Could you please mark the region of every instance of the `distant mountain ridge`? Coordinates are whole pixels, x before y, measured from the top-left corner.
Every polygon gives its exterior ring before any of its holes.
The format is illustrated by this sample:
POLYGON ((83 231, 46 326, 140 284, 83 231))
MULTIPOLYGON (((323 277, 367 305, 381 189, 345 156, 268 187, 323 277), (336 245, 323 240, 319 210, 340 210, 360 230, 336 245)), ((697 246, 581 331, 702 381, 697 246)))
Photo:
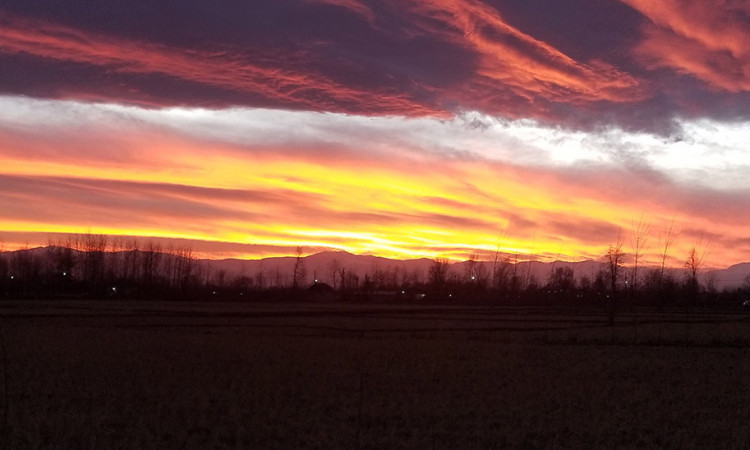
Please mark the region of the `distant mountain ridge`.
MULTIPOLYGON (((393 273, 395 270, 401 276, 415 277, 422 282, 427 282, 430 266, 436 262, 428 258, 398 260, 370 255, 357 255, 343 251, 328 251, 302 257, 307 275, 307 282, 317 281, 332 284, 333 270, 344 269, 349 273, 356 274, 362 282, 366 275, 372 276, 376 271, 393 273)), ((292 255, 283 257, 272 257, 255 260, 233 259, 223 259, 219 260, 201 259, 196 260, 199 267, 215 275, 222 271, 227 280, 242 276, 256 278, 260 273, 270 283, 290 284, 296 258, 292 255)), ((533 261, 518 261, 516 269, 520 276, 529 279, 533 278, 542 286, 546 281, 551 271, 558 267, 565 267, 573 269, 576 280, 585 275, 593 280, 599 270, 604 268, 604 262, 590 260, 576 262, 558 261, 551 262, 533 261)), ((742 262, 723 269, 704 271, 700 276, 702 283, 712 277, 718 290, 739 287, 750 274, 750 262, 742 262)), ((468 260, 450 263, 448 274, 460 277, 467 273, 468 260)), ((55 247, 39 247, 31 249, 11 251, 3 253, 10 256, 20 251, 40 255, 55 247)), ((493 261, 476 261, 488 275, 492 273, 493 261)), ((671 268, 667 270, 678 280, 682 280, 686 270, 678 268, 671 268)), ((639 269, 645 273, 650 267, 644 266, 639 269)), ((127 253, 127 250, 114 253, 127 253)))
MULTIPOLYGON (((423 281, 427 281, 428 271, 434 260, 428 258, 397 260, 369 255, 357 255, 346 252, 337 252, 329 251, 303 257, 309 281, 316 279, 321 282, 331 283, 331 269, 336 264, 356 274, 361 278, 377 270, 405 270, 409 272, 419 272, 423 281)), ((253 276, 260 271, 271 273, 277 270, 284 274, 291 274, 297 257, 288 257, 274 257, 257 260, 226 259, 222 260, 202 260, 202 264, 208 264, 212 270, 225 270, 228 276, 253 276)), ((605 267, 603 262, 591 260, 573 262, 563 261, 546 262, 538 261, 518 261, 518 270, 523 276, 535 278, 537 282, 544 284, 552 270, 558 267, 568 267, 574 271, 576 279, 586 276, 593 280, 599 270, 605 267)), ((700 275, 703 282, 709 277, 713 276, 718 289, 739 287, 750 273, 750 262, 744 262, 722 269, 705 271, 700 275)), ((450 263, 449 274, 464 274, 467 261, 450 263)), ((669 268, 669 272, 680 281, 685 275, 685 270, 680 268, 669 268)), ((478 261, 491 274, 493 261, 478 261)), ((638 269, 644 272, 651 268, 644 266, 638 269)))

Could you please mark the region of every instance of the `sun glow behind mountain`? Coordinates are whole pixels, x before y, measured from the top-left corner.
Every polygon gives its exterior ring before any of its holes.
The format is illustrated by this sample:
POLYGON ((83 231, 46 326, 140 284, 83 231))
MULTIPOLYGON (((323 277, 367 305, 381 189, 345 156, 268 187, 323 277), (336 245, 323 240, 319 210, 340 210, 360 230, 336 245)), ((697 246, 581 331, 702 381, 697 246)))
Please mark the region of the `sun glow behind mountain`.
MULTIPOLYGON (((211 258, 289 255, 300 245, 307 252, 338 250, 396 258, 489 256, 496 250, 549 260, 598 258, 619 238, 627 246, 638 223, 651 225, 646 258, 655 262, 666 229, 681 233, 672 251, 677 266, 691 247, 710 244, 710 265, 724 266, 747 259, 750 248, 750 202, 745 178, 750 164, 746 146, 749 74, 737 72, 735 79, 712 71, 712 61, 729 51, 725 65, 739 65, 749 57, 744 47, 685 24, 730 20, 733 6, 695 1, 680 14, 634 1, 598 7, 583 18, 573 15, 557 34, 544 30, 545 14, 535 23, 517 6, 471 0, 395 2, 350 1, 307 1, 286 9, 271 2, 258 2, 256 12, 273 11, 280 21, 260 34, 229 22, 213 30, 206 21, 204 41, 191 40, 178 26, 157 32, 126 14, 101 25, 63 13, 27 11, 20 1, 0 13, 0 59, 8 70, 0 81, 0 239, 6 249, 45 244, 69 233, 92 233, 178 241, 211 258), (622 19, 634 26, 598 46, 575 33, 577 20, 596 25, 622 19), (701 52, 668 55, 664 47, 692 42, 701 52), (339 27, 336 32, 299 18, 304 15, 339 27)), ((741 27, 727 26, 731 38, 748 37, 741 27)), ((216 7, 215 15, 227 18, 233 13, 229 6, 216 7)))

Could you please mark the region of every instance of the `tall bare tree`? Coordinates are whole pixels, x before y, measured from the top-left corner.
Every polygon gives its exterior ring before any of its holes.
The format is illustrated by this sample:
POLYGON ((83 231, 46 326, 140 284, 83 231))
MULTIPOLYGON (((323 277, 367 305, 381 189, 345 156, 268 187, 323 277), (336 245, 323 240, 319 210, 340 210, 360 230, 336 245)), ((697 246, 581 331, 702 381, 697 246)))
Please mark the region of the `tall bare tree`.
POLYGON ((265 289, 266 285, 266 277, 264 273, 263 264, 263 262, 261 261, 258 269, 255 276, 255 284, 260 290, 265 289))
POLYGON ((332 282, 332 286, 334 290, 337 288, 337 278, 341 269, 341 265, 337 258, 333 258, 328 265, 328 273, 332 282))
POLYGON ((633 264, 631 269, 630 286, 631 293, 637 293, 639 280, 639 269, 642 258, 647 249, 648 237, 651 228, 650 223, 642 217, 641 218, 638 223, 631 229, 631 245, 633 252, 633 264))
POLYGON ((479 263, 477 254, 471 254, 468 260, 464 264, 464 282, 470 283, 468 282, 476 281, 477 275, 477 267, 479 263))
POLYGON ((669 252, 679 234, 674 232, 674 221, 671 221, 668 227, 666 227, 662 233, 660 241, 661 245, 660 260, 661 264, 660 269, 660 274, 662 279, 664 278, 667 262, 669 258, 669 252))
POLYGON ((623 245, 621 235, 618 235, 617 243, 609 245, 606 255, 606 261, 610 286, 611 296, 609 304, 609 308, 608 321, 610 326, 614 325, 618 299, 618 292, 617 288, 619 277, 620 279, 625 257, 625 256, 622 250, 623 245))
POLYGON ((493 262, 493 277, 492 284, 495 289, 502 291, 507 291, 510 287, 513 276, 514 266, 508 256, 505 256, 497 261, 493 262))
POLYGON ((697 302, 700 286, 698 276, 703 267, 706 253, 706 248, 701 238, 698 245, 691 248, 688 254, 688 257, 685 263, 685 267, 687 270, 687 287, 690 298, 693 303, 697 302))
POLYGON ((93 286, 95 287, 101 283, 104 274, 105 264, 105 254, 107 247, 108 239, 107 235, 89 234, 82 235, 80 242, 82 243, 82 249, 84 253, 84 279, 93 286))
POLYGON ((123 248, 124 253, 123 264, 123 277, 134 282, 138 283, 138 269, 140 257, 138 239, 133 238, 125 241, 123 248))
POLYGON ((4 295, 5 286, 8 282, 10 266, 9 268, 9 262, 6 258, 4 248, 2 241, 0 241, 0 295, 4 295))
POLYGON ((300 246, 298 246, 295 252, 296 256, 294 265, 293 270, 292 288, 296 290, 302 284, 304 284, 307 276, 307 271, 305 266, 305 262, 303 258, 303 248, 300 246))
POLYGON ((568 294, 575 289, 575 274, 573 269, 569 267, 557 267, 548 274, 547 284, 547 288, 560 294, 568 294))
POLYGON ((450 263, 447 258, 436 258, 430 266, 428 275, 430 283, 434 286, 441 286, 446 283, 448 271, 450 263))
POLYGON ((162 246, 158 243, 149 241, 146 245, 143 255, 142 268, 142 278, 146 287, 149 289, 153 288, 160 275, 163 252, 162 246))

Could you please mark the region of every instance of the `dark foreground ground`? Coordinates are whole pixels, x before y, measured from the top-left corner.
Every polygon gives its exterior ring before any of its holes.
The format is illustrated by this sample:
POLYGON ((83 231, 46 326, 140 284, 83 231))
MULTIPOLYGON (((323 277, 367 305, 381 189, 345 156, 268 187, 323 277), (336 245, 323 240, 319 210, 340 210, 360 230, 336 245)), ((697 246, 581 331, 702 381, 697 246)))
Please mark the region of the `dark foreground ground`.
POLYGON ((750 432, 750 316, 740 313, 638 310, 620 314, 617 327, 606 327, 604 315, 595 309, 485 308, 435 306, 255 305, 195 303, 2 302, 0 310, 7 364, 3 374, 0 449, 108 448, 391 449, 578 448, 747 448, 750 432))

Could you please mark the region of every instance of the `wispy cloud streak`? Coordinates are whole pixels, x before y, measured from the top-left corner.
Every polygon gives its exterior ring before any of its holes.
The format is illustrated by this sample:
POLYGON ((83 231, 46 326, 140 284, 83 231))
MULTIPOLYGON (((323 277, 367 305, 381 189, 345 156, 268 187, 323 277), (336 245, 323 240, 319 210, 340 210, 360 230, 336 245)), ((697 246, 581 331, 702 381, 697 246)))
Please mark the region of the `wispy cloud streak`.
POLYGON ((636 48, 635 52, 646 64, 653 68, 664 67, 695 76, 714 88, 734 92, 750 91, 750 4, 745 2, 716 0, 693 0, 679 1, 671 0, 655 2, 646 0, 621 0, 646 16, 651 22, 643 27, 643 40, 636 48))
MULTIPOLYGON (((24 53, 39 57, 95 65, 117 73, 140 74, 159 74, 229 90, 258 95, 292 107, 321 110, 349 111, 363 113, 410 115, 444 115, 444 113, 409 100, 407 95, 363 91, 339 84, 322 75, 278 66, 267 54, 245 54, 224 49, 204 50, 175 48, 153 43, 121 39, 90 33, 64 26, 0 13, 0 51, 7 53, 24 53)), ((305 58, 301 53, 297 58, 305 58)))
MULTIPOLYGON (((275 111, 152 110, 129 107, 56 102, 59 121, 32 112, 48 103, 6 98, 21 106, 15 124, 0 126, 0 134, 12 131, 17 137, 0 148, 2 186, 0 235, 39 231, 45 233, 99 232, 127 236, 177 237, 215 243, 218 255, 226 243, 257 244, 261 248, 292 248, 297 245, 400 257, 447 256, 466 257, 467 248, 479 253, 493 251, 502 235, 505 250, 572 259, 598 256, 612 239, 646 211, 655 224, 675 220, 678 226, 710 229, 725 236, 713 253, 737 261, 748 248, 743 241, 750 218, 747 190, 740 183, 730 186, 698 184, 688 177, 668 173, 651 160, 627 166, 618 152, 593 152, 576 161, 552 157, 566 139, 586 145, 582 137, 528 122, 489 122, 481 132, 472 127, 472 117, 451 120, 417 119, 408 123, 396 118, 372 119, 340 115, 275 111), (73 115, 86 118, 86 128, 93 131, 68 147, 66 156, 43 164, 34 152, 16 150, 28 138, 38 147, 56 148, 60 132, 73 115), (296 134, 277 134, 273 123, 302 124, 296 134), (537 137, 523 149, 513 134, 528 135, 533 131, 537 137), (120 143, 116 152, 102 151, 110 140, 120 143), (389 135, 403 135, 389 149, 389 135), (99 151, 98 165, 91 167, 91 157, 99 151), (245 132, 236 131, 238 122, 246 125, 245 132), (532 148, 538 155, 529 159, 532 148), (270 129, 260 132, 265 122, 270 129), (146 130, 128 140, 138 130, 146 130)), ((593 148, 647 146, 655 144, 620 132, 623 136, 600 136, 593 148)), ((697 131, 693 139, 707 139, 697 131)), ((260 256, 247 249, 246 256, 260 256)))
MULTIPOLYGON (((639 80, 627 73, 601 61, 582 63, 575 60, 554 47, 523 32, 505 21, 497 10, 478 0, 418 0, 410 8, 421 15, 443 23, 445 37, 461 45, 465 45, 478 55, 477 77, 472 82, 472 89, 478 100, 480 92, 490 93, 508 88, 516 95, 532 102, 542 99, 555 102, 582 103, 595 101, 632 102, 644 99, 646 93, 639 80)), ((439 33, 438 29, 423 23, 423 27, 439 33)))

